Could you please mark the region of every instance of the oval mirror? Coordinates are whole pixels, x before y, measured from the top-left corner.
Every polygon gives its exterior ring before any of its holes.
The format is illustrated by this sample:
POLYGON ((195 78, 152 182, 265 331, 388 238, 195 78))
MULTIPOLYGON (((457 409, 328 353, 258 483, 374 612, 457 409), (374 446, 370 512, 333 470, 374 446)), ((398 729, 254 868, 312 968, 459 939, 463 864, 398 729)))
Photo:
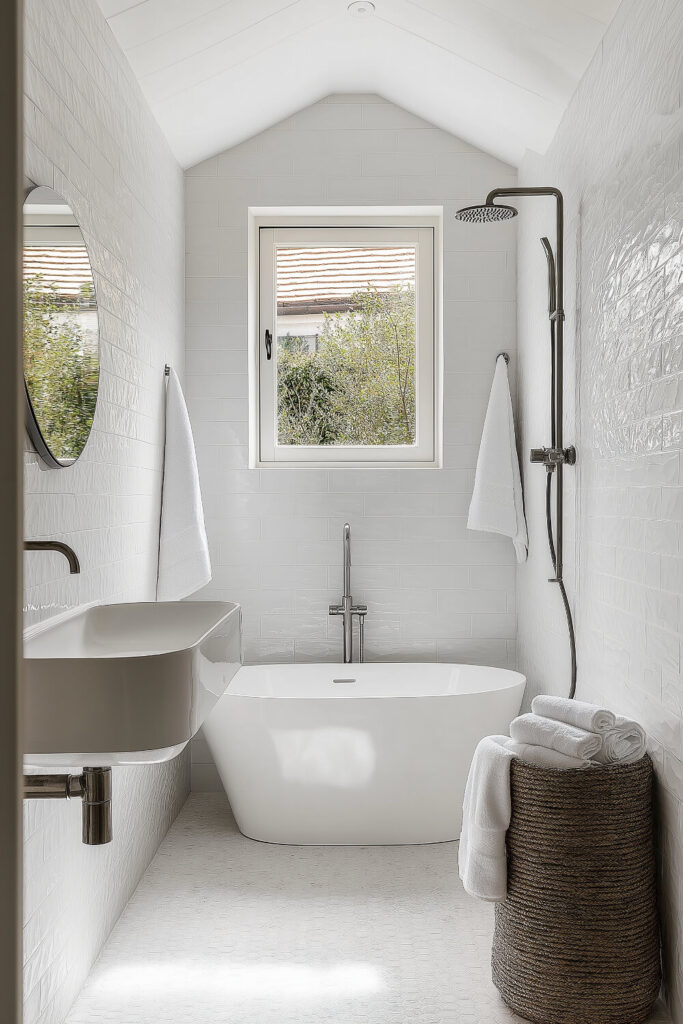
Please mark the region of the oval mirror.
POLYGON ((83 236, 71 209, 60 195, 49 187, 36 187, 28 193, 23 210, 24 362, 27 431, 39 455, 52 467, 71 466, 83 451, 92 427, 97 397, 99 376, 98 317, 93 275, 83 236))

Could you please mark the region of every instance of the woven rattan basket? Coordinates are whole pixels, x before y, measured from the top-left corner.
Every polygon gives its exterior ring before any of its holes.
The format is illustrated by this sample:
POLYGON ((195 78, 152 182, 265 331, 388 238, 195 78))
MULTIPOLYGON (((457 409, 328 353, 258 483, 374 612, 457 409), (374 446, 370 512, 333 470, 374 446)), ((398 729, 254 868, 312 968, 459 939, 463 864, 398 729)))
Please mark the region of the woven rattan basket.
POLYGON ((653 769, 649 756, 633 764, 562 770, 537 767, 516 759, 511 764, 512 819, 508 833, 508 894, 505 902, 497 904, 492 959, 493 980, 506 1003, 519 1015, 538 1024, 638 1024, 646 1019, 660 990, 660 954, 653 824, 653 769))

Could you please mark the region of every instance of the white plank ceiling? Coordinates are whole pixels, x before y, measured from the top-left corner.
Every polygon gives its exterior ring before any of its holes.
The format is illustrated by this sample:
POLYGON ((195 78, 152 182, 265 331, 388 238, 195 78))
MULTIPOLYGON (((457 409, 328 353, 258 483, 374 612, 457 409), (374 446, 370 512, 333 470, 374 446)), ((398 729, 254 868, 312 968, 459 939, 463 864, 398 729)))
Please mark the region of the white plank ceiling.
POLYGON ((375 14, 356 17, 347 11, 348 0, 97 0, 100 5, 180 163, 186 167, 238 143, 333 92, 376 93, 440 127, 515 165, 527 148, 543 153, 550 141, 569 100, 621 0, 375 0, 375 14))

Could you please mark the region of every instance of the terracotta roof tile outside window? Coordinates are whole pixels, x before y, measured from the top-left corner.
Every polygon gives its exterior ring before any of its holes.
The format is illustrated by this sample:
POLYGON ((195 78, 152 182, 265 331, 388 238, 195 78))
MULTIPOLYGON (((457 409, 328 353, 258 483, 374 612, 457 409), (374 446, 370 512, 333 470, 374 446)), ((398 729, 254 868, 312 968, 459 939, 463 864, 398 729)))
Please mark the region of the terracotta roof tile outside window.
POLYGON ((354 292, 375 289, 380 292, 387 292, 396 287, 406 288, 415 286, 415 249, 411 247, 362 248, 358 247, 313 247, 303 248, 279 247, 277 251, 277 305, 279 314, 344 311, 353 308, 352 296, 354 292))

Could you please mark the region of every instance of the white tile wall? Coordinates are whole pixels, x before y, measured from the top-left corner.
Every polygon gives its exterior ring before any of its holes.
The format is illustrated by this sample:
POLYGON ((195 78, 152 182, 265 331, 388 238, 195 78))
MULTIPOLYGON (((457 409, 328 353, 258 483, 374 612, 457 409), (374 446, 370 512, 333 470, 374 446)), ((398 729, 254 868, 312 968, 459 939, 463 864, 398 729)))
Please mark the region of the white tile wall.
MULTIPOLYGON (((166 359, 183 370, 183 241, 182 176, 96 4, 87 0, 26 0, 26 175, 35 182, 52 186, 67 198, 82 225, 93 265, 100 307, 101 347, 100 394, 92 437, 80 461, 70 469, 47 470, 30 451, 25 457, 26 536, 61 538, 72 544, 81 558, 82 575, 69 578, 63 558, 40 553, 26 556, 26 620, 34 621, 91 598, 132 600, 153 598, 158 530, 162 429, 163 366, 166 359)), ((25 885, 26 1024, 60 1024, 79 990, 98 951, 183 800, 188 788, 187 757, 170 764, 146 769, 114 769, 114 842, 103 849, 80 845, 80 805, 30 803, 26 805, 25 885)))
MULTIPOLYGON (((353 596, 368 603, 367 652, 368 659, 452 660, 512 664, 515 620, 512 544, 490 535, 467 533, 466 518, 478 443, 497 351, 515 349, 515 226, 495 226, 487 233, 454 221, 456 208, 479 199, 490 187, 515 183, 514 169, 375 96, 331 96, 260 135, 186 171, 187 379, 214 570, 214 582, 199 595, 237 599, 243 604, 247 660, 255 662, 338 660, 341 655, 340 621, 328 618, 327 607, 341 592, 341 527, 347 518, 353 526, 353 596), (247 209, 249 205, 346 204, 444 205, 445 468, 441 469, 247 469, 247 209)), ((194 744, 195 787, 218 784, 205 745, 194 744)))
MULTIPOLYGON (((565 528, 568 539, 567 576, 577 614, 580 697, 605 702, 639 719, 648 730, 659 781, 666 994, 675 1024, 683 1022, 683 686, 681 655, 681 595, 683 586, 683 492, 681 476, 681 422, 683 418, 683 284, 680 267, 683 250, 683 113, 681 109, 683 10, 678 0, 624 1, 569 108, 546 157, 527 156, 519 174, 524 184, 556 184, 567 199, 567 442, 577 440, 579 459, 576 471, 570 470, 565 528)), ((545 581, 549 567, 544 538, 543 470, 524 466, 532 558, 517 574, 519 667, 529 675, 531 693, 541 690, 564 693, 568 684, 566 635, 559 598, 545 581)), ((551 224, 552 208, 526 201, 520 223, 520 395, 523 449, 548 442, 547 411, 548 343, 544 307, 545 262, 537 239, 551 224)))

